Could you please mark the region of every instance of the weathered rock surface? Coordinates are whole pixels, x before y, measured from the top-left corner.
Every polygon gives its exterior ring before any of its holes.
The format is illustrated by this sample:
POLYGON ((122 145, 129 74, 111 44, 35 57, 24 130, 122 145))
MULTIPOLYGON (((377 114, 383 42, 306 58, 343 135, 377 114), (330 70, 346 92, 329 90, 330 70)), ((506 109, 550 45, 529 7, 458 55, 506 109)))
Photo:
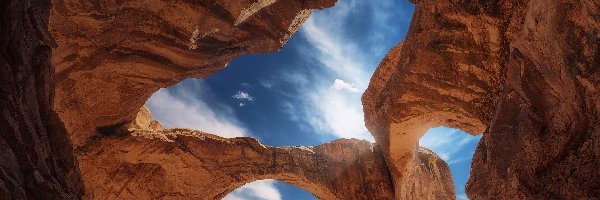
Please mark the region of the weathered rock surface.
POLYGON ((189 77, 203 78, 224 67, 231 59, 244 53, 261 53, 274 51, 281 47, 309 16, 312 9, 328 7, 335 5, 336 0, 254 0, 250 1, 208 0, 195 1, 149 0, 124 2, 112 1, 54 0, 50 20, 50 31, 58 44, 52 55, 52 63, 56 68, 56 108, 70 133, 73 143, 77 146, 83 144, 85 140, 96 132, 96 128, 110 128, 115 125, 127 123, 133 119, 137 111, 152 94, 160 88, 169 86, 189 77))
POLYGON ((376 148, 370 142, 351 139, 342 139, 314 147, 268 147, 251 138, 239 138, 227 139, 193 130, 181 129, 168 129, 160 131, 150 131, 138 129, 133 131, 131 135, 103 137, 82 147, 77 153, 86 187, 86 198, 97 199, 219 199, 246 183, 263 179, 277 179, 305 189, 321 199, 394 199, 392 184, 383 158, 376 148))
POLYGON ((448 165, 438 156, 435 153, 428 149, 420 147, 412 158, 416 160, 408 161, 407 168, 399 181, 394 183, 396 186, 395 188, 401 190, 397 192, 403 196, 396 196, 395 199, 449 200, 456 199, 455 189, 450 171, 448 165))
MULTIPOLYGON (((275 1, 235 2, 223 1, 177 2, 146 1, 140 2, 96 2, 55 0, 51 12, 49 2, 8 1, 0 4, 2 13, 2 66, 2 116, 0 121, 2 150, 0 193, 2 199, 80 199, 84 194, 82 178, 86 189, 84 198, 93 199, 212 199, 219 198, 248 182, 261 179, 279 179, 304 188, 323 199, 394 199, 394 193, 390 176, 382 156, 377 147, 366 141, 343 139, 315 147, 266 147, 251 138, 226 139, 192 130, 174 129, 164 130, 151 116, 146 107, 135 113, 150 94, 159 88, 173 84, 186 77, 204 77, 224 66, 227 61, 240 54, 272 51, 280 47, 299 27, 313 9, 334 5, 335 1, 275 1), (51 31, 56 41, 47 33, 48 15, 52 12, 51 31), (54 104, 68 129, 69 135, 53 110, 54 104), (77 155, 81 168, 74 156, 70 139, 78 146, 77 155), (51 49, 57 44, 51 62, 57 66, 56 73, 49 61, 51 49), (57 77, 57 102, 53 103, 55 77, 57 77)), ((442 180, 449 180, 449 174, 432 174, 431 167, 441 160, 436 158, 423 160, 414 173, 442 180)))
POLYGON ((66 130, 52 109, 54 93, 54 70, 50 63, 52 40, 47 30, 50 2, 42 0, 2 0, 0 4, 0 199, 75 199, 83 195, 83 187, 79 171, 66 130))
POLYGON ((409 172, 417 150, 417 141, 427 129, 438 126, 458 127, 472 134, 484 134, 475 154, 467 191, 470 199, 594 199, 600 196, 600 170, 596 167, 600 162, 600 103, 597 89, 600 82, 600 3, 592 0, 577 1, 573 0, 553 1, 532 0, 514 1, 446 1, 418 0, 407 38, 391 51, 382 62, 371 80, 370 86, 363 96, 366 124, 378 142, 395 178, 397 199, 406 197, 407 192, 402 190, 402 181, 409 172))
MULTIPOLYGON (((269 147, 261 144, 254 138, 238 138, 228 139, 194 130, 184 129, 163 129, 158 121, 153 120, 148 108, 142 107, 133 122, 120 128, 112 135, 99 135, 77 150, 77 154, 86 188, 86 199, 219 199, 241 186, 252 181, 264 179, 275 179, 287 182, 304 189, 321 199, 395 199, 392 180, 383 156, 376 145, 364 140, 348 139, 339 139, 326 144, 313 147, 269 147)), ((422 149, 418 153, 418 159, 411 167, 411 179, 404 184, 416 199, 454 199, 454 188, 448 166, 430 150, 422 149)))

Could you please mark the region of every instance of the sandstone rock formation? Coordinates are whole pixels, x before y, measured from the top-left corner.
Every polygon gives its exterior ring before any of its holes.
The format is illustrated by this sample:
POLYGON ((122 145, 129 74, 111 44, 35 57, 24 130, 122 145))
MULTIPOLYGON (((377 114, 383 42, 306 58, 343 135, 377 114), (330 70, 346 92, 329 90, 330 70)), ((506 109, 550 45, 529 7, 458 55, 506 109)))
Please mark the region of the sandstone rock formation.
POLYGON ((600 57, 600 3, 592 0, 566 0, 549 2, 540 0, 504 1, 449 1, 418 0, 409 32, 404 41, 387 54, 372 78, 369 88, 362 97, 367 127, 375 137, 385 155, 395 182, 397 199, 407 195, 403 188, 403 180, 415 159, 418 138, 429 128, 443 125, 462 129, 472 134, 484 134, 475 154, 467 191, 471 199, 592 199, 600 197, 600 170, 594 166, 600 163, 600 130, 598 93, 600 57))
POLYGON ((0 199, 75 199, 82 195, 83 189, 78 167, 72 151, 67 132, 53 110, 54 86, 54 70, 50 64, 51 50, 53 42, 47 30, 50 1, 40 0, 3 0, 0 4, 0 199))
POLYGON ((403 196, 396 196, 395 199, 409 199, 444 200, 456 199, 455 189, 450 171, 448 165, 438 156, 435 153, 428 149, 420 147, 412 158, 416 160, 407 161, 409 164, 398 182, 394 182, 394 184, 399 191, 395 192, 403 196))
MULTIPOLYGON (((77 154, 86 188, 86 199, 219 199, 246 183, 263 179, 275 179, 287 182, 304 189, 321 199, 394 199, 393 185, 386 163, 377 147, 367 141, 352 139, 340 139, 314 147, 266 147, 253 138, 239 138, 227 139, 198 131, 185 129, 143 129, 130 127, 127 134, 97 137, 78 149, 77 154)), ((413 188, 408 188, 417 199, 454 199, 454 190, 448 166, 438 157, 429 150, 422 149, 419 153, 419 159, 412 167, 411 175, 416 181, 413 188)), ((146 109, 142 108, 135 121, 139 124, 150 124, 154 122, 146 109)))
POLYGON ((150 0, 123 2, 112 1, 54 0, 50 20, 50 31, 59 46, 53 51, 52 62, 56 69, 56 108, 70 133, 71 138, 75 145, 79 145, 96 132, 96 128, 109 128, 115 125, 126 123, 134 118, 137 111, 152 94, 160 88, 169 86, 189 77, 203 78, 224 67, 232 59, 244 53, 261 53, 274 51, 280 48, 308 17, 313 9, 333 6, 336 0, 264 0, 242 1, 219 0, 183 1, 162 1, 150 0))
POLYGON ((467 191, 471 199, 594 199, 600 197, 600 103, 597 89, 600 83, 600 2, 589 0, 543 1, 539 0, 485 1, 442 0, 414 0, 416 10, 406 39, 389 53, 379 66, 363 98, 367 126, 377 140, 377 146, 360 140, 343 139, 313 147, 267 147, 250 138, 226 139, 197 131, 181 129, 163 129, 145 109, 138 110, 153 92, 188 77, 206 77, 240 54, 274 51, 281 46, 309 15, 311 9, 333 6, 334 0, 279 1, 275 0, 238 1, 220 0, 192 1, 159 1, 149 0, 128 2, 71 0, 53 0, 52 8, 47 0, 6 0, 0 3, 0 194, 0 199, 79 199, 129 198, 204 199, 220 198, 245 183, 261 179, 279 179, 303 188, 323 199, 454 199, 453 185, 447 165, 430 151, 417 147, 418 138, 429 128, 443 125, 462 129, 472 134, 484 134, 475 154, 467 191), (75 160, 70 139, 77 148, 75 160), (53 99, 55 88, 57 101, 53 99))
POLYGON ((197 131, 181 129, 168 129, 158 132, 139 130, 134 131, 132 136, 122 136, 106 137, 90 143, 77 153, 86 187, 86 198, 94 199, 219 199, 246 183, 263 179, 277 179, 305 189, 321 199, 394 199, 392 185, 383 159, 368 141, 341 140, 315 147, 267 147, 260 144, 255 138, 239 138, 227 139, 197 131))

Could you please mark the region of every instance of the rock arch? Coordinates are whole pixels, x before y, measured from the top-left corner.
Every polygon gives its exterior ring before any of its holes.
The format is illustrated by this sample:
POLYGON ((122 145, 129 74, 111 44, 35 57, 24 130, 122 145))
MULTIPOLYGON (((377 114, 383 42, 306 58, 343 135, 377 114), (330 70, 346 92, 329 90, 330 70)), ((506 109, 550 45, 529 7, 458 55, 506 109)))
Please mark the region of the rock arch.
POLYGON ((240 186, 253 181, 265 179, 275 179, 287 182, 304 189, 321 199, 393 199, 392 184, 383 158, 376 146, 367 141, 352 139, 340 139, 322 145, 311 147, 269 147, 261 144, 254 138, 234 138, 228 139, 194 130, 184 129, 162 129, 153 122, 148 122, 144 115, 138 115, 136 123, 128 126, 130 134, 107 136, 90 141, 76 152, 84 179, 88 198, 95 199, 135 198, 156 199, 190 198, 199 199, 220 199, 240 186), (146 127, 138 126, 143 124, 151 125, 146 127))
MULTIPOLYGON (((137 187, 146 196, 180 195, 171 188, 142 187, 146 184, 186 185, 171 180, 178 175, 163 167, 194 161, 194 152, 207 147, 197 146, 212 136, 188 130, 152 130, 144 129, 119 132, 123 125, 133 120, 138 109, 152 92, 189 76, 203 77, 223 66, 230 59, 242 53, 272 51, 282 45, 307 17, 310 9, 331 6, 335 1, 231 1, 223 0, 183 2, 177 1, 152 1, 156 7, 141 6, 142 1, 123 3, 112 1, 92 2, 71 0, 54 0, 50 11, 50 1, 6 1, 0 4, 4 29, 0 30, 2 85, 1 130, 3 159, 0 194, 2 198, 75 199, 82 196, 80 168, 90 196, 126 194, 137 187), (93 188, 90 177, 97 177, 96 181, 114 181, 114 188, 93 188), (94 163, 96 158, 121 164, 109 167, 94 163), (75 145, 80 167, 72 154, 67 133, 75 145), (190 159, 175 160, 163 157, 171 152, 190 159), (51 63, 57 67, 55 77, 49 59, 51 47, 56 47, 51 63), (91 138, 98 128, 107 135, 91 138), (127 177, 128 172, 145 172, 136 177, 127 177), (68 133, 56 117, 55 109, 66 126, 68 133), (56 102, 52 95, 56 79, 56 102), (112 157, 101 152, 114 151, 112 157), (46 26, 50 14, 50 27, 46 26)), ((369 89, 363 98, 367 125, 376 138, 383 156, 392 173, 394 188, 381 192, 386 198, 391 190, 398 198, 419 198, 415 192, 430 189, 415 186, 409 178, 417 173, 422 165, 416 140, 428 127, 442 125, 460 128, 472 133, 485 132, 475 155, 467 194, 474 199, 514 198, 527 199, 592 199, 600 195, 600 173, 596 166, 600 161, 600 139, 598 87, 599 83, 599 3, 591 0, 567 0, 557 1, 529 0, 497 1, 413 0, 417 6, 407 39, 387 56, 373 78, 369 89)), ((302 148, 263 147, 253 139, 217 140, 209 139, 219 145, 242 144, 240 148, 250 147, 292 155, 313 155, 302 148)), ((333 188, 339 182, 323 179, 312 180, 309 173, 295 171, 293 176, 317 185, 323 196, 341 198, 352 193, 337 193, 333 188)), ((327 158, 327 162, 361 168, 366 165, 327 158)), ((332 142, 312 149, 323 148, 320 155, 329 153, 328 148, 349 142, 332 142)), ((288 164, 276 168, 286 173, 297 166, 292 158, 288 164)), ((247 176, 278 175, 258 170, 247 176)), ((378 191, 382 186, 368 184, 367 191, 378 191)), ((333 170, 322 175, 346 172, 333 170)), ((316 170, 328 169, 327 163, 316 170)), ((341 187, 352 191, 353 186, 341 187)))
POLYGON ((407 38, 388 53, 372 78, 369 88, 363 96, 366 125, 381 146, 395 179, 397 199, 407 197, 405 177, 411 162, 415 162, 416 142, 428 128, 442 125, 461 129, 473 134, 485 133, 475 154, 467 191, 470 198, 478 199, 515 198, 547 199, 560 198, 569 199, 592 198, 598 194, 600 184, 595 177, 600 177, 600 172, 580 167, 590 162, 598 163, 600 148, 589 146, 598 142, 598 111, 597 91, 598 81, 597 61, 599 57, 598 40, 599 22, 594 13, 598 13, 598 3, 591 1, 561 1, 549 3, 544 1, 440 1, 418 0, 407 38), (569 185, 568 191, 557 185, 569 185), (588 52, 585 56, 573 51, 588 52), (585 185, 575 184, 579 182, 591 183, 585 185), (573 177, 569 171, 576 172, 573 177))
MULTIPOLYGON (((196 2, 171 2, 163 1, 118 3, 109 1, 93 4, 84 1, 66 0, 54 0, 50 20, 50 31, 58 44, 51 61, 56 68, 57 92, 56 108, 67 129, 75 147, 87 191, 87 198, 152 197, 174 198, 178 195, 208 199, 222 197, 225 191, 233 189, 226 184, 235 185, 258 179, 271 178, 283 180, 303 187, 322 199, 392 199, 393 195, 391 179, 380 153, 372 144, 350 140, 337 141, 307 149, 317 149, 315 153, 304 148, 287 148, 265 147, 252 139, 224 139, 191 130, 178 129, 164 130, 156 123, 135 118, 138 109, 151 94, 160 88, 176 83, 187 77, 205 77, 226 65, 229 60, 243 53, 269 52, 278 49, 301 25, 313 9, 333 6, 334 0, 287 1, 235 1, 219 0, 196 2), (206 170, 200 173, 175 165, 182 162, 198 162, 199 156, 215 147, 196 145, 207 141, 199 138, 211 138, 212 145, 234 145, 230 148, 256 153, 256 166, 231 171, 231 174, 214 176, 206 170), (289 158, 284 166, 273 165, 271 171, 264 169, 277 160, 274 155, 281 155, 285 158, 295 155, 318 159, 320 163, 305 166, 297 163, 298 158, 289 158), (212 181, 194 183, 197 188, 205 188, 200 192, 186 186, 178 179, 194 182, 188 178, 198 176, 224 183, 220 185, 211 185, 212 181), (341 160, 326 155, 357 149, 366 154, 337 155, 341 160), (139 129, 125 130, 123 126, 133 121, 139 129), (147 169, 158 174, 136 174, 141 169, 147 169), (99 181, 109 187, 94 187, 99 181), (111 163, 110 167, 98 167, 102 163, 111 163), (181 175, 195 173, 186 178, 181 175), (161 185, 173 188, 153 187, 161 185), (344 168, 333 168, 340 165, 344 168)), ((210 167, 222 170, 222 163, 213 163, 210 167)), ((249 164, 236 163, 238 168, 249 164)), ((447 170, 447 166, 441 166, 441 170, 447 170)), ((226 162, 234 162, 238 159, 231 159, 226 162)))

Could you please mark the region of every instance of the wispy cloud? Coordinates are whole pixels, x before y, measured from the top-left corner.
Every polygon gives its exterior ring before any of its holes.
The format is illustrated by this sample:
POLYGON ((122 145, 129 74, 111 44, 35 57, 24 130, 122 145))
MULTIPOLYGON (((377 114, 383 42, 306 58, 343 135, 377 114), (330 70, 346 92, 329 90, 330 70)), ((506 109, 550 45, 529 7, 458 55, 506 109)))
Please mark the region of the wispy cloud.
POLYGON ((233 192, 224 197, 223 200, 281 200, 281 194, 275 185, 277 181, 268 179, 266 180, 261 180, 252 182, 244 185, 244 186, 237 189, 233 192))
POLYGON ((351 92, 359 92, 358 88, 352 83, 345 82, 344 80, 339 79, 335 79, 334 83, 332 87, 333 89, 338 90, 343 90, 351 92))
MULTIPOLYGON (((386 51, 397 43, 388 36, 372 34, 378 32, 394 33, 387 28, 395 27, 397 22, 386 20, 380 22, 376 20, 390 18, 385 14, 370 15, 379 7, 389 6, 391 1, 384 0, 365 3, 353 0, 339 1, 334 10, 323 12, 316 11, 303 26, 300 33, 307 45, 296 47, 305 62, 299 65, 310 65, 311 67, 299 73, 282 72, 279 77, 295 85, 301 95, 294 96, 291 103, 281 103, 293 119, 301 120, 311 125, 317 132, 333 134, 338 137, 347 138, 357 138, 375 141, 364 125, 364 115, 362 110, 361 95, 368 85, 371 75, 386 51), (375 23, 394 23, 394 26, 386 26, 386 30, 375 29, 377 30, 364 29, 360 30, 365 37, 361 38, 355 38, 356 27, 354 23, 359 15, 363 19, 368 19, 365 24, 375 23), (364 47, 362 40, 374 41, 364 47), (365 11, 369 13, 356 13, 365 11)), ((262 84, 270 88, 273 84, 262 84)), ((264 81, 264 83, 272 83, 277 81, 264 81)))
POLYGON ((426 147, 432 150, 437 154, 445 161, 449 164, 453 164, 459 162, 467 160, 474 155, 463 155, 462 147, 471 142, 478 141, 481 136, 473 136, 465 133, 457 129, 447 128, 445 127, 431 128, 424 136, 420 138, 419 142, 420 146, 426 147))
POLYGON ((152 113, 154 118, 161 122, 162 125, 168 128, 188 128, 200 130, 225 137, 241 137, 250 135, 244 127, 235 116, 233 109, 225 104, 214 103, 210 105, 205 101, 207 100, 193 94, 202 94, 202 96, 209 96, 211 93, 210 89, 200 80, 186 82, 181 86, 168 89, 162 89, 153 94, 146 103, 152 113))

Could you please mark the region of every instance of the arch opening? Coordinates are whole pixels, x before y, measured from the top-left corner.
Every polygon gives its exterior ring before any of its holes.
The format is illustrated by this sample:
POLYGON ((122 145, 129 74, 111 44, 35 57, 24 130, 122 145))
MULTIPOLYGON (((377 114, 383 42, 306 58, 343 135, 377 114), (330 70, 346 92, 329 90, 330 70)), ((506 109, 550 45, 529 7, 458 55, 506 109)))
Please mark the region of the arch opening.
POLYGON ((305 190, 297 186, 282 181, 271 179, 266 179, 262 180, 259 180, 248 183, 236 189, 224 197, 223 200, 279 200, 283 199, 288 200, 315 200, 319 199, 312 194, 305 190))
POLYGON ((454 186, 457 200, 464 200, 468 199, 465 192, 466 184, 470 175, 471 163, 476 148, 483 134, 475 135, 468 134, 463 130, 441 126, 439 127, 431 128, 419 139, 419 146, 424 147, 431 150, 438 155, 441 159, 445 161, 449 168, 454 186))

